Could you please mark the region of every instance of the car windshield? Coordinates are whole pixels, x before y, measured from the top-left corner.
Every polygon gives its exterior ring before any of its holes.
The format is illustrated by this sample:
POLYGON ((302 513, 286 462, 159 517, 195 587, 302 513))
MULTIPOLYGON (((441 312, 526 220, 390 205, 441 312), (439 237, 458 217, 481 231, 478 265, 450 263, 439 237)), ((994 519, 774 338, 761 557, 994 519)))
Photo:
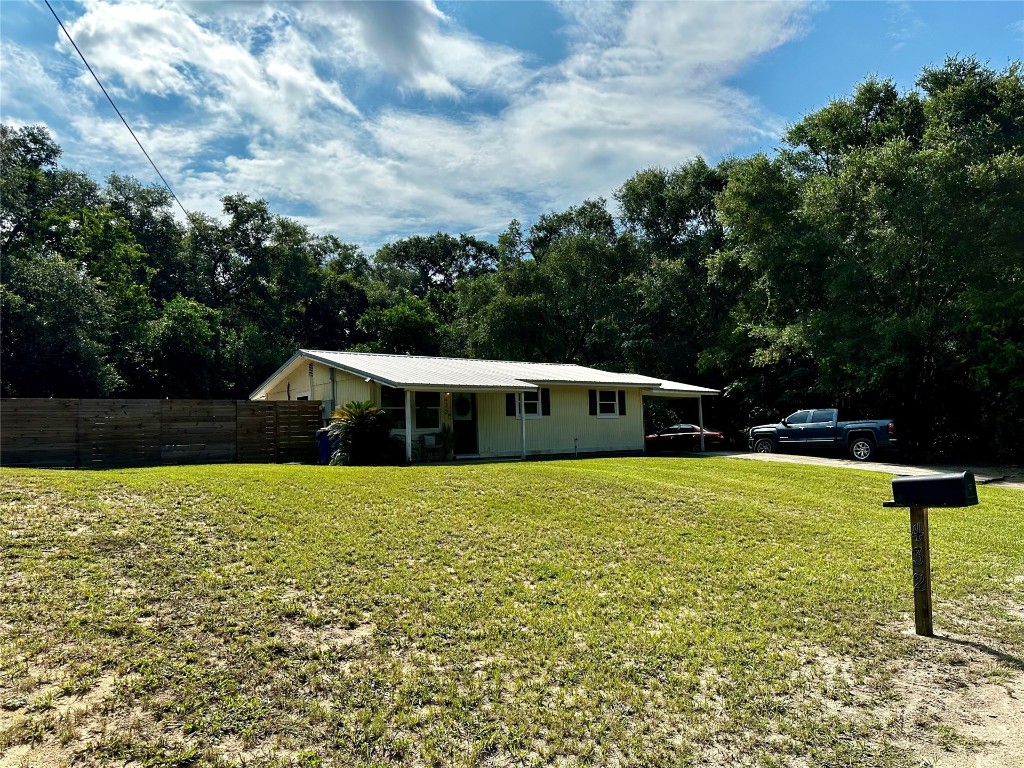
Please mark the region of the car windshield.
POLYGON ((675 424, 670 427, 665 431, 670 432, 677 433, 686 432, 692 432, 697 431, 695 426, 691 424, 675 424))

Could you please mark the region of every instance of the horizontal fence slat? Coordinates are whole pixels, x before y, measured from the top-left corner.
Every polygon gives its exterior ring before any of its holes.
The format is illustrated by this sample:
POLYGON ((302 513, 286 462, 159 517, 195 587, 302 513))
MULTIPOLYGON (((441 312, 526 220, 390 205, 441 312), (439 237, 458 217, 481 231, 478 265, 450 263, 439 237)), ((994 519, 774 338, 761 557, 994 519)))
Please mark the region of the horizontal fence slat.
POLYGON ((315 431, 323 425, 320 401, 253 401, 136 399, 0 398, 0 466, 73 467, 95 468, 207 462, 317 462, 318 454, 315 431))

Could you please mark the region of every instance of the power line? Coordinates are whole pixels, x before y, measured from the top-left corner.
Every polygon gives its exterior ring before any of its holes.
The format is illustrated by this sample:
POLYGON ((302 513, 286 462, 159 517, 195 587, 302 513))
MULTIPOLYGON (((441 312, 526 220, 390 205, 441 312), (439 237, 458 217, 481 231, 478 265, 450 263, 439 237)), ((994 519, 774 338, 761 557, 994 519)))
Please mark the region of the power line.
POLYGON ((190 220, 189 214, 175 194, 169 184, 152 159, 116 105, 68 31, 48 0, 43 0, 47 6, 101 90, 146 157, 174 200, 185 215, 186 220, 190 220))

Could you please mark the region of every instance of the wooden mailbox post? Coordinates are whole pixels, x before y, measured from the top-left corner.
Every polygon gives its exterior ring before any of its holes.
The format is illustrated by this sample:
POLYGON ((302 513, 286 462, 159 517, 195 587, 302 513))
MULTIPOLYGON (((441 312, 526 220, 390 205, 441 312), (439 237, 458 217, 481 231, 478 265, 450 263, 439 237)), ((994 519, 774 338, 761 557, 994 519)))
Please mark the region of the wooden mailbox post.
POLYGON ((931 583, 928 514, 929 507, 965 507, 979 504, 973 472, 965 471, 957 473, 895 478, 892 482, 893 500, 883 503, 884 507, 910 507, 911 552, 915 613, 915 628, 918 635, 933 636, 932 594, 931 583))

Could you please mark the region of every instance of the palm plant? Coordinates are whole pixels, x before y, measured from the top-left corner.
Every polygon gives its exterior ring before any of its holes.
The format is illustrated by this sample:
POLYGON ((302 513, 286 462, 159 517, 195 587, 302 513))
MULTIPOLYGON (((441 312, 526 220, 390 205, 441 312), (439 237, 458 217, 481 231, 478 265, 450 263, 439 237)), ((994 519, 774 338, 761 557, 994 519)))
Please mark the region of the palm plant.
POLYGON ((388 414, 370 401, 354 401, 334 410, 333 419, 328 431, 332 446, 331 464, 368 465, 382 464, 386 462, 390 431, 388 414))

